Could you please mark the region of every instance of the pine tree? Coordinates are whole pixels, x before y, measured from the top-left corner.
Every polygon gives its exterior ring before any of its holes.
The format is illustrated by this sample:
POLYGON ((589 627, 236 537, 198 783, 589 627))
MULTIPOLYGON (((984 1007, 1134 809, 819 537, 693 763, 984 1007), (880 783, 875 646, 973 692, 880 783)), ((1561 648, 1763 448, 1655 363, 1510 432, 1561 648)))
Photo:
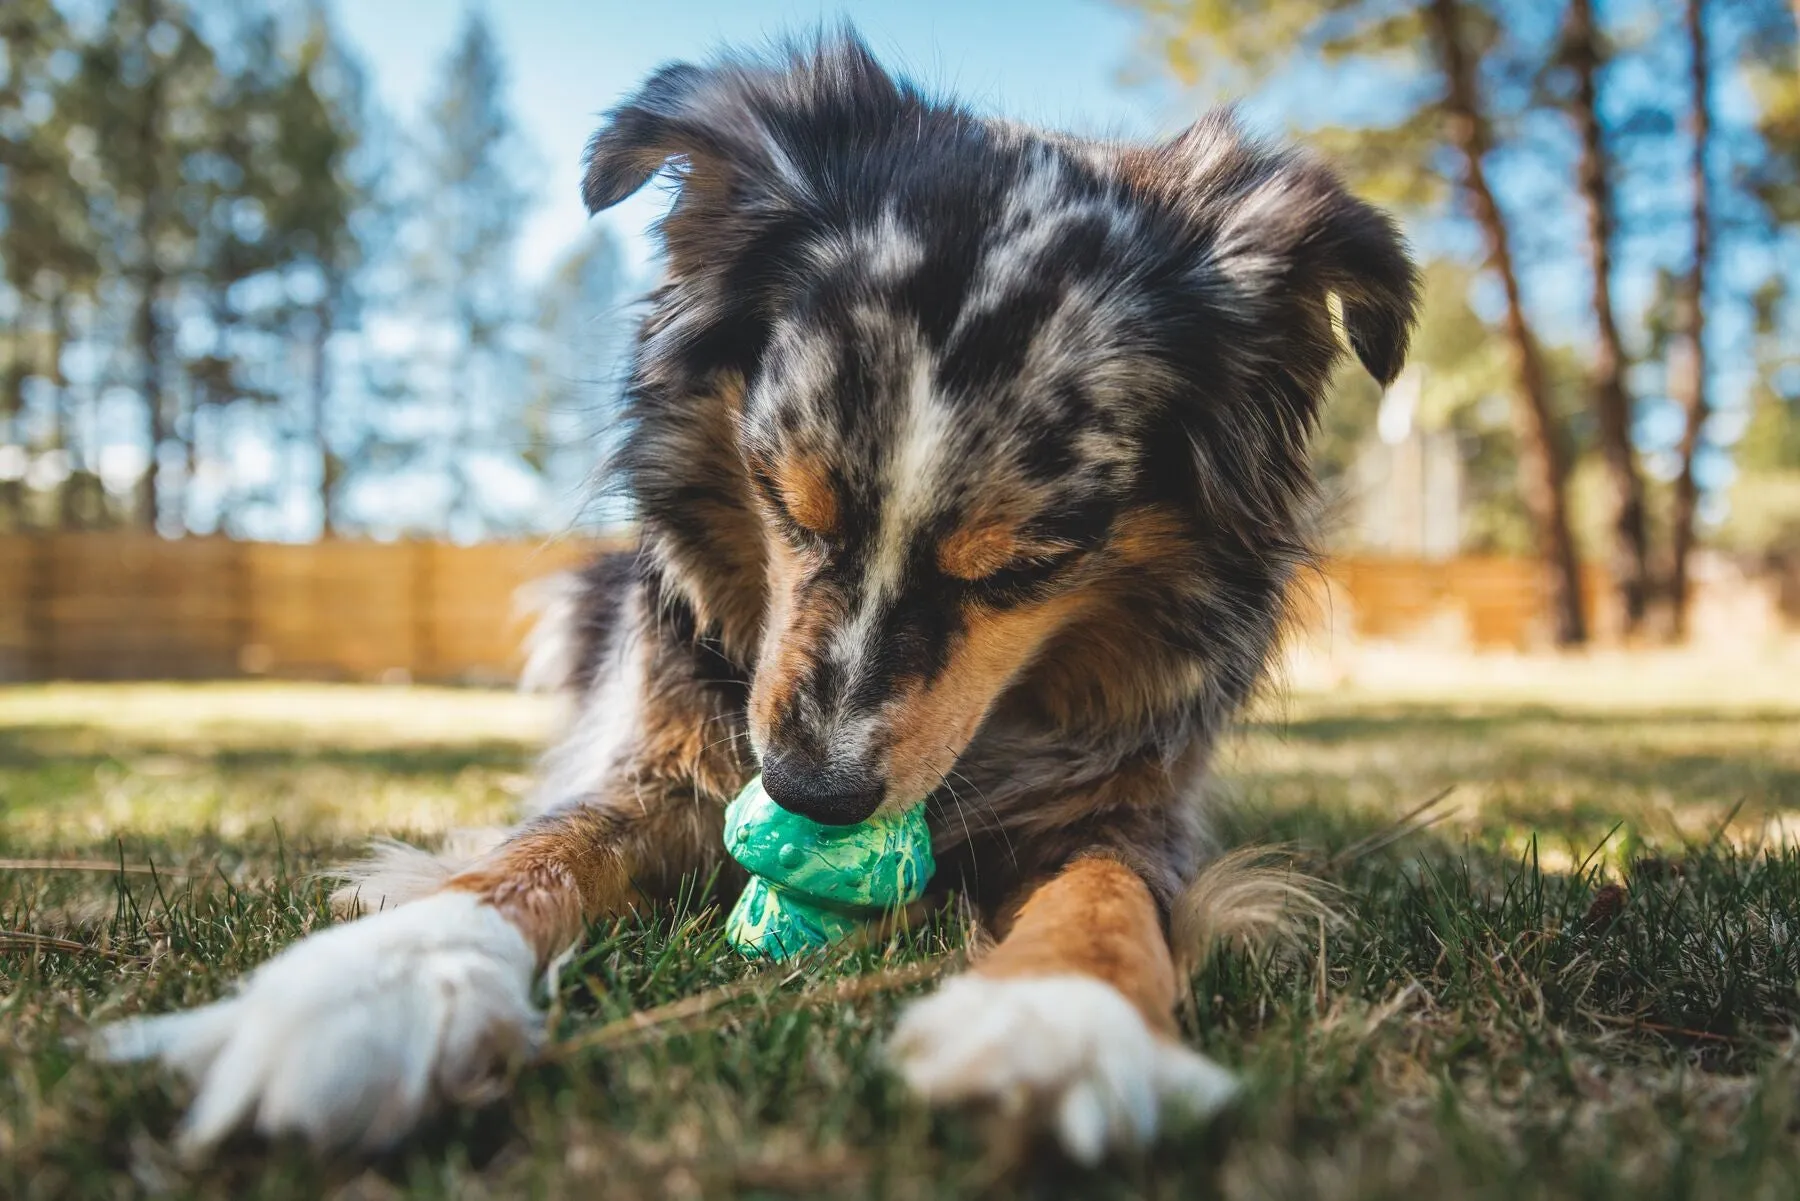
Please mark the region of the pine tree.
POLYGON ((451 345, 424 392, 439 391, 444 400, 432 465, 451 482, 444 528, 457 537, 470 538, 504 520, 486 504, 474 477, 481 460, 508 458, 515 465, 525 462, 516 453, 507 457, 508 422, 517 418, 521 368, 516 341, 522 308, 513 272, 513 257, 527 198, 519 182, 520 151, 513 122, 505 106, 503 63, 489 26, 479 12, 471 10, 444 69, 437 93, 429 107, 423 138, 423 235, 415 250, 415 271, 422 312, 451 345))
POLYGON ((91 289, 95 272, 93 233, 86 221, 85 201, 74 182, 65 143, 67 124, 58 110, 65 89, 52 70, 53 55, 70 46, 73 34, 52 0, 19 0, 0 9, 0 42, 4 47, 4 75, 0 77, 0 252, 6 301, 0 343, 0 451, 9 461, 0 478, 0 529, 19 526, 25 519, 23 469, 31 448, 22 425, 27 380, 35 374, 48 381, 51 389, 47 434, 38 450, 65 454, 67 388, 61 367, 67 336, 70 297, 91 289))
POLYGON ((193 255, 203 211, 185 203, 186 170, 203 148, 219 91, 216 59, 181 0, 121 0, 109 9, 97 36, 83 46, 79 84, 71 96, 72 117, 92 133, 103 175, 90 190, 90 203, 98 218, 104 246, 103 271, 128 287, 132 297, 127 336, 133 360, 133 383, 145 412, 150 456, 138 487, 137 518, 145 527, 179 531, 182 514, 168 502, 162 478, 164 458, 183 453, 168 309, 173 289, 193 255))
POLYGON ((1617 238, 1613 184, 1614 169, 1603 129, 1600 102, 1600 78, 1607 59, 1592 0, 1570 0, 1561 56, 1574 75, 1574 87, 1566 102, 1580 140, 1576 179, 1586 211, 1595 342, 1590 371, 1590 404, 1596 419, 1599 445, 1612 489, 1610 565, 1625 635, 1637 635, 1645 621, 1651 594, 1650 555, 1644 484, 1632 438, 1632 401, 1626 382, 1628 361, 1613 303, 1613 257, 1617 238))

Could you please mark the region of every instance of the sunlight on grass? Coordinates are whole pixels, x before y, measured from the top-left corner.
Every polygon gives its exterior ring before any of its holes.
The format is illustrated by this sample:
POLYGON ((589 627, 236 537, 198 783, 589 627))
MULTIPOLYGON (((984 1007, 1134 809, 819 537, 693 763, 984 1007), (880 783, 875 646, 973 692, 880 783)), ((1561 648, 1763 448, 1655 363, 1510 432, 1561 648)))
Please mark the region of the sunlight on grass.
POLYGON ((303 837, 349 841, 376 832, 422 835, 504 821, 529 783, 528 770, 551 722, 551 705, 541 698, 491 691, 260 683, 203 685, 69 685, 0 689, 0 790, 6 839, 34 848, 106 842, 116 836, 178 839, 206 832, 228 840, 278 828, 303 837))
POLYGON ((56 684, 0 687, 0 729, 81 732, 96 736, 169 745, 223 746, 294 740, 325 746, 397 746, 489 740, 531 742, 541 739, 548 727, 553 704, 546 698, 496 690, 269 682, 243 683, 56 684))

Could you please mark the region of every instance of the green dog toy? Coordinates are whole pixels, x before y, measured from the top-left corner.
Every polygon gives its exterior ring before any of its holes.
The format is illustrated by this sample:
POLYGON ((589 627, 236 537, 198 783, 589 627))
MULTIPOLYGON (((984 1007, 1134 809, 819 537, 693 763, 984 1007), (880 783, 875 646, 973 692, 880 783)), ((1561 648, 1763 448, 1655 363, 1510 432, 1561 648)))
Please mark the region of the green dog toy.
POLYGON ((727 933, 734 946, 751 958, 785 959, 841 940, 863 922, 919 898, 935 869, 923 803, 897 816, 879 816, 852 826, 827 826, 783 809, 766 794, 759 775, 727 807, 724 839, 728 851, 752 876, 727 921, 727 933))

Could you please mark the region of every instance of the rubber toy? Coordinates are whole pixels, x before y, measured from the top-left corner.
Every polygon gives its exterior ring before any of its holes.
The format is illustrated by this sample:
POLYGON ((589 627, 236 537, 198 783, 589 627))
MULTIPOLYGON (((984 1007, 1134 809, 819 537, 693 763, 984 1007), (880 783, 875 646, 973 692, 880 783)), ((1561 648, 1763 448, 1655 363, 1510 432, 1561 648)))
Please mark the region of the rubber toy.
POLYGON ((900 814, 879 815, 850 826, 825 825, 783 809, 767 795, 758 776, 727 806, 724 838, 728 853, 752 875, 727 921, 727 936, 742 953, 751 958, 785 959, 838 942, 869 920, 919 898, 935 869, 923 802, 900 814))

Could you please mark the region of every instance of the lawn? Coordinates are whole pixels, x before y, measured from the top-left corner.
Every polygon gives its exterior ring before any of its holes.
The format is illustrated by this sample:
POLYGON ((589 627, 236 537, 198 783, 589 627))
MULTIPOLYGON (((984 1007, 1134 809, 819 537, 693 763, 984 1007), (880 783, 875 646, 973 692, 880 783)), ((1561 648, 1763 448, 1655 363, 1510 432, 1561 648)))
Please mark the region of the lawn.
POLYGON ((317 1164, 297 1147, 237 1142, 204 1171, 184 1169, 167 1150, 182 1096, 155 1070, 103 1068, 83 1060, 73 1040, 91 1020, 212 999, 235 976, 329 916, 318 872, 376 831, 430 839, 455 826, 499 822, 524 786, 545 711, 535 701, 489 692, 282 685, 0 688, 0 1195, 272 1197, 1149 1196, 1176 1198, 1789 1198, 1800 1194, 1800 821, 1800 693, 1787 670, 1725 676, 1703 663, 1609 661, 1539 666, 1516 662, 1314 685, 1300 678, 1230 745, 1219 786, 1236 837, 1293 843, 1304 863, 1339 886, 1344 921, 1286 949, 1218 955, 1193 982, 1187 1037, 1248 1077, 1246 1103, 1211 1129, 1176 1129, 1142 1159, 1077 1173, 995 1118, 922 1112, 880 1068, 880 1036, 962 937, 948 917, 899 946, 862 948, 808 973, 755 970, 728 954, 703 890, 678 912, 597 929, 552 998, 556 1046, 501 1102, 445 1118, 379 1163, 317 1164))

